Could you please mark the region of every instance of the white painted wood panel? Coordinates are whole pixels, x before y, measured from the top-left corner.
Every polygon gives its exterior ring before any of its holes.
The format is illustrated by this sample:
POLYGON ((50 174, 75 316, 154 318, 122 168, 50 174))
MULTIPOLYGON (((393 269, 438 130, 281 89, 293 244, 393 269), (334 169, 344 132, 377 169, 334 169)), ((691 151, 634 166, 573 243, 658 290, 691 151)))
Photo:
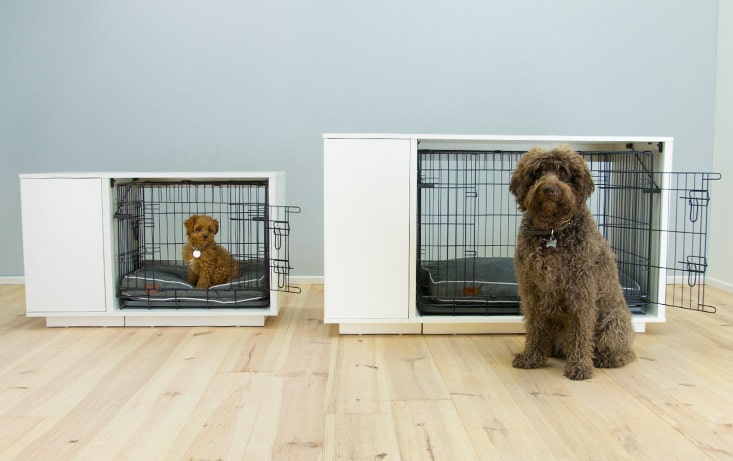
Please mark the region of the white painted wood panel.
POLYGON ((408 319, 408 287, 410 231, 410 139, 358 139, 354 140, 326 139, 324 143, 324 246, 325 316, 327 322, 342 319, 408 319))
POLYGON ((100 178, 70 179, 21 179, 22 199, 22 216, 27 310, 29 314, 60 312, 104 312, 106 308, 105 293, 105 262, 103 249, 102 206, 101 182, 100 178))

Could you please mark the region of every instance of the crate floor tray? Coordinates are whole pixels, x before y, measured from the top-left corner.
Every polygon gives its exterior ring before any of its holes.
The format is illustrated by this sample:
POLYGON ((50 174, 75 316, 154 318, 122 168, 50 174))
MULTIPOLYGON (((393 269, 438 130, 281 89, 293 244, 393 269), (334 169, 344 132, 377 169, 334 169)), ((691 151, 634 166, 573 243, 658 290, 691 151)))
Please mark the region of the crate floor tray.
POLYGON ((187 268, 183 265, 158 263, 146 265, 122 277, 120 283, 119 294, 122 308, 248 308, 265 307, 269 306, 268 266, 265 261, 257 260, 240 262, 239 277, 227 283, 213 286, 208 289, 197 289, 187 282, 187 268))
MULTIPOLYGON (((519 313, 519 301, 518 286, 513 265, 513 258, 478 257, 436 261, 422 261, 418 270, 418 308, 421 314, 434 315, 510 315, 519 313)), ((632 312, 642 312, 647 298, 637 283, 624 273, 618 272, 627 303, 632 312)))

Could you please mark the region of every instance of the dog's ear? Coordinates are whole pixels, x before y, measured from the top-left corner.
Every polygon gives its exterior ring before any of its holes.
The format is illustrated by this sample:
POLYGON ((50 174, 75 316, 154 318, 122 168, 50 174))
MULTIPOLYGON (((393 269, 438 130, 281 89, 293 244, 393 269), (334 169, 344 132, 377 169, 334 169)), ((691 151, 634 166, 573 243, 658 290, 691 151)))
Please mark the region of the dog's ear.
POLYGON ((580 199, 584 202, 589 198, 596 188, 589 168, 582 156, 568 147, 569 155, 568 161, 571 168, 572 181, 578 193, 580 199))
POLYGON ((584 198, 584 201, 588 199, 591 196, 595 189, 595 186, 593 181, 592 176, 587 166, 583 160, 583 167, 582 172, 578 178, 578 189, 580 193, 584 198))
POLYGON ((509 187, 510 192, 515 196, 520 210, 524 211, 522 204, 524 197, 526 188, 523 185, 523 175, 521 174, 519 164, 512 174, 509 187))
POLYGON ((184 225, 186 229, 187 233, 192 233, 196 222, 199 217, 198 215, 191 215, 184 223, 184 225))
POLYGON ((534 176, 541 163, 541 157, 547 152, 539 146, 534 146, 528 150, 525 154, 521 155, 510 180, 509 190, 516 198, 520 211, 525 211, 523 203, 534 179, 534 176))
POLYGON ((213 232, 215 234, 217 234, 219 229, 219 223, 217 219, 212 218, 213 223, 214 227, 213 232))

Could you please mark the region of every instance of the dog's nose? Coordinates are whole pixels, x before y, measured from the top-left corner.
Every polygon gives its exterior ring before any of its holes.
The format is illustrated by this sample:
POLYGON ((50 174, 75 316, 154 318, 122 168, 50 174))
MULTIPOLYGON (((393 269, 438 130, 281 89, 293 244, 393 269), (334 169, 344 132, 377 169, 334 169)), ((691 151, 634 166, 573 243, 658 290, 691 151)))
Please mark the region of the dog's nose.
POLYGON ((542 190, 545 195, 551 197, 555 196, 557 194, 557 190, 555 187, 551 186, 544 186, 542 190))
POLYGON ((202 238, 206 240, 208 238, 208 234, 204 234, 203 233, 202 238))

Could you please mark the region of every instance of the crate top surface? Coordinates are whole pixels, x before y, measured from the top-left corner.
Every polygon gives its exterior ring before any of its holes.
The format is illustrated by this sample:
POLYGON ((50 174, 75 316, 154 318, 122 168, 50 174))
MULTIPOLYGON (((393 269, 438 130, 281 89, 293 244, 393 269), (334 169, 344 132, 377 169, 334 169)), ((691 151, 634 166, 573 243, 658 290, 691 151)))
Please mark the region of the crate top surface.
POLYGON ((601 143, 606 142, 610 143, 629 142, 662 142, 669 143, 673 141, 673 137, 663 136, 574 136, 552 135, 493 135, 459 134, 422 134, 388 133, 323 133, 323 139, 408 139, 444 141, 489 141, 512 142, 593 142, 601 143))
POLYGON ((65 178, 72 179, 97 178, 102 179, 114 179, 118 180, 127 179, 157 179, 174 180, 178 179, 183 180, 195 180, 199 179, 206 180, 210 179, 223 180, 248 180, 267 179, 286 176, 283 171, 272 171, 264 172, 260 171, 236 172, 229 171, 225 172, 117 172, 60 172, 38 173, 28 173, 18 175, 22 179, 61 179, 65 178))

